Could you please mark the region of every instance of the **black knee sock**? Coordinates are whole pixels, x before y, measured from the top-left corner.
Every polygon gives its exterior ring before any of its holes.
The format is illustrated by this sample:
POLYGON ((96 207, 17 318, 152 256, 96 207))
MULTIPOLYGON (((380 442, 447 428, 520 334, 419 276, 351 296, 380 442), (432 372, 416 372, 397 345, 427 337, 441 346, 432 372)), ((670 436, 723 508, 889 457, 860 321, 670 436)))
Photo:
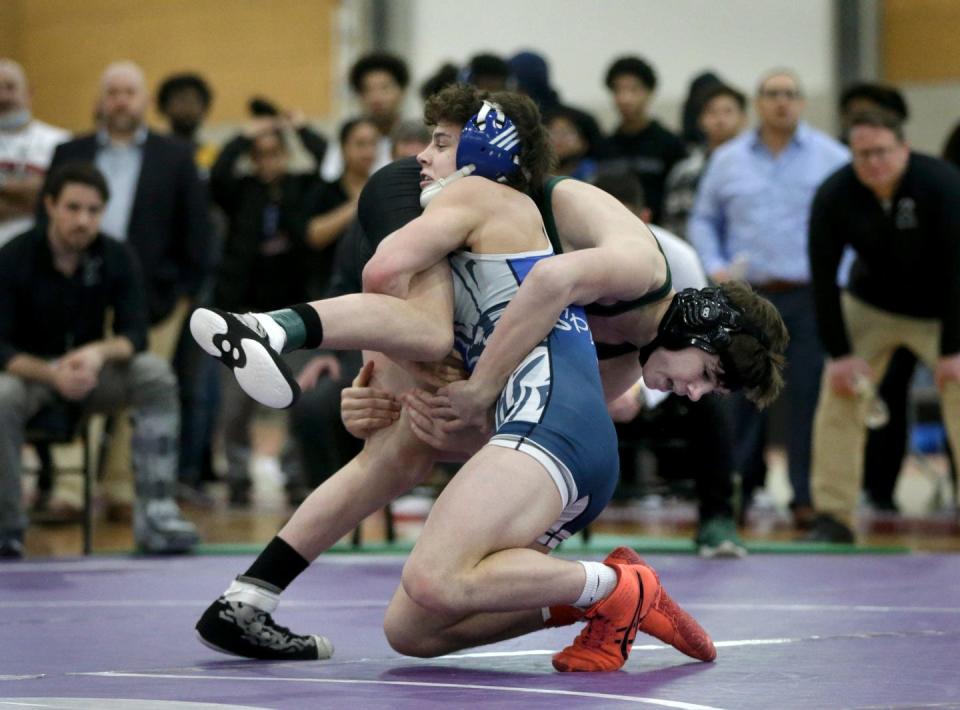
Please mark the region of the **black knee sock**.
POLYGON ((293 548, 281 538, 276 535, 242 576, 265 582, 270 585, 282 591, 301 573, 311 564, 305 559, 293 548))
POLYGON ((322 321, 314 308, 305 302, 286 309, 268 312, 267 315, 274 319, 283 329, 286 335, 286 339, 283 349, 284 353, 299 349, 314 349, 319 347, 323 340, 323 332, 322 321))

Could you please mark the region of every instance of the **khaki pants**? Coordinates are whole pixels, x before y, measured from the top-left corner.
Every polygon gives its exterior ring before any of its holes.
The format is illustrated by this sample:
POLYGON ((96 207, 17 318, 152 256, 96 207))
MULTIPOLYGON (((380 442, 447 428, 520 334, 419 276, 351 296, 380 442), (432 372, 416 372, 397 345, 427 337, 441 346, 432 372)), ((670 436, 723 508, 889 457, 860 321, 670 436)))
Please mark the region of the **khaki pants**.
MULTIPOLYGON (((127 413, 116 415, 109 445, 104 455, 103 470, 100 486, 106 497, 111 503, 132 504, 134 497, 133 479, 131 465, 131 439, 132 429, 127 413)), ((175 353, 179 336, 190 307, 188 299, 182 297, 167 318, 150 328, 148 335, 148 351, 170 363, 175 353)), ((60 476, 55 479, 56 483, 51 499, 78 507, 82 505, 82 494, 81 483, 72 477, 60 476)))
MULTIPOLYGON (((866 403, 861 398, 841 396, 832 391, 825 373, 821 383, 820 397, 814 423, 812 470, 812 489, 814 505, 818 512, 829 514, 851 527, 862 484, 866 427, 864 421, 866 403)), ((929 367, 934 368, 939 357, 940 324, 937 320, 913 318, 895 314, 872 307, 847 293, 842 293, 842 307, 853 354, 866 360, 873 369, 877 383, 882 380, 893 353, 899 346, 907 347, 929 367)), ((960 382, 950 381, 941 392, 943 417, 949 442, 955 452, 960 452, 960 382)))

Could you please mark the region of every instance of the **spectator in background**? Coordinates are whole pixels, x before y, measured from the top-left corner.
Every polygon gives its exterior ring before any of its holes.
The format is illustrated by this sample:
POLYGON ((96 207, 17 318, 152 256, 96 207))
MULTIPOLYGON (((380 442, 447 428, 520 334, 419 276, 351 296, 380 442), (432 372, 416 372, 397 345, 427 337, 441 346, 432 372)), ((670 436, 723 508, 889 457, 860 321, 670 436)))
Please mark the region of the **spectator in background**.
MULTIPOLYGON (((189 337, 184 324, 173 361, 180 388, 181 415, 179 500, 207 506, 213 503, 202 491, 202 481, 213 479, 213 437, 219 403, 219 372, 210 366, 209 360, 189 337)), ((193 157, 201 181, 208 184, 210 171, 218 151, 218 145, 202 142, 200 131, 212 104, 213 92, 204 78, 194 72, 169 75, 160 85, 156 95, 157 110, 167 122, 170 135, 179 138, 193 147, 193 157)), ((223 215, 214 205, 210 205, 211 241, 210 270, 196 296, 197 305, 211 305, 216 269, 219 265, 225 228, 223 215)))
POLYGON ((415 156, 424 150, 431 140, 431 132, 421 120, 407 120, 401 122, 395 129, 391 137, 392 141, 392 159, 395 160, 404 157, 415 156))
MULTIPOLYGON (((641 438, 653 430, 671 439, 681 438, 686 446, 680 457, 686 474, 694 477, 699 507, 699 524, 695 539, 699 555, 706 557, 741 557, 747 553, 737 533, 733 508, 733 456, 732 433, 727 408, 716 393, 694 401, 671 393, 644 416, 639 416, 644 406, 642 380, 609 406, 621 444, 641 438)), ((649 226, 659 242, 669 265, 674 290, 678 292, 686 288, 700 289, 708 286, 707 277, 694 249, 680 238, 659 226, 649 223, 650 213, 645 204, 641 183, 633 173, 603 174, 594 185, 615 197, 649 226)), ((636 477, 636 461, 621 455, 621 485, 636 477)))
MULTIPOLYGON (((307 203, 319 179, 315 173, 299 174, 290 172, 286 128, 295 128, 302 144, 311 152, 318 165, 323 158, 326 143, 322 136, 312 131, 298 115, 290 119, 279 116, 260 115, 252 119, 244 131, 225 144, 211 171, 211 195, 227 216, 228 224, 222 263, 218 273, 214 302, 218 307, 230 310, 271 310, 291 302, 299 302, 308 299, 311 261, 305 239, 307 203), (253 166, 252 175, 240 175, 236 166, 242 156, 249 156, 253 166)), ((244 506, 249 505, 251 484, 249 469, 251 455, 249 426, 256 407, 231 377, 222 379, 221 425, 224 433, 229 498, 231 505, 244 506)), ((285 461, 290 495, 296 498, 299 482, 295 460, 288 455, 285 461)), ((290 359, 293 367, 300 367, 308 357, 297 353, 290 359)))
MULTIPOLYGON (((391 153, 390 134, 402 118, 401 113, 405 92, 409 82, 409 71, 405 61, 391 54, 376 52, 361 57, 351 68, 349 78, 351 88, 359 99, 362 107, 362 113, 368 116, 378 127, 380 134, 377 156, 373 169, 378 169, 389 162, 391 153)), ((332 145, 321 166, 321 177, 330 182, 338 180, 343 172, 343 158, 338 145, 332 145)))
POLYGON ((217 149, 215 145, 201 143, 199 132, 211 107, 213 96, 210 86, 200 75, 193 73, 182 73, 169 76, 161 84, 156 96, 157 110, 167 120, 171 134, 187 142, 194 147, 194 159, 201 176, 205 179, 216 157, 217 149))
POLYGON ((657 85, 657 77, 651 65, 641 58, 634 56, 623 56, 614 61, 606 73, 605 84, 612 94, 620 120, 615 132, 604 140, 600 150, 601 172, 634 172, 640 179, 654 222, 661 221, 664 191, 666 178, 673 166, 686 156, 686 150, 681 140, 649 115, 649 105, 657 85))
POLYGON ((901 92, 893 86, 879 83, 860 82, 849 85, 845 88, 840 97, 839 104, 841 123, 841 140, 847 143, 847 134, 852 124, 853 117, 864 112, 876 111, 887 112, 896 117, 899 122, 904 123, 909 119, 909 113, 906 101, 901 92))
POLYGON ((22 557, 25 522, 21 507, 20 453, 26 424, 42 408, 58 407, 74 426, 82 414, 132 408, 134 423, 133 467, 138 491, 133 515, 135 543, 145 552, 183 552, 198 542, 194 525, 182 519, 173 497, 177 470, 176 439, 180 426, 176 380, 168 362, 144 351, 147 339, 147 310, 139 266, 129 247, 98 231, 109 193, 105 179, 92 165, 65 163, 50 172, 45 193, 46 224, 18 236, 0 250, 0 506, 0 557, 22 557), (108 311, 112 312, 112 323, 108 331, 108 311))
POLYGON ((342 174, 335 181, 322 183, 312 189, 304 205, 310 217, 306 232, 306 242, 313 251, 325 253, 323 268, 314 265, 312 277, 315 283, 310 299, 319 298, 326 289, 333 245, 355 219, 359 194, 373 170, 374 163, 377 158, 378 127, 370 118, 361 117, 349 120, 342 125, 339 135, 339 144, 344 166, 342 174))
POLYGON ((51 169, 63 162, 78 160, 93 161, 106 177, 112 197, 103 216, 102 231, 117 239, 129 242, 143 265, 147 294, 151 348, 168 359, 172 354, 181 321, 187 310, 186 302, 195 292, 208 268, 209 254, 209 231, 205 193, 199 181, 190 148, 180 141, 150 131, 144 121, 148 98, 142 70, 132 62, 117 62, 107 67, 101 78, 100 104, 101 126, 97 132, 84 135, 58 146, 53 158, 51 169))
POLYGON ((548 130, 551 144, 557 157, 557 165, 554 172, 558 175, 565 175, 591 183, 596 176, 598 168, 597 163, 591 156, 600 137, 598 133, 590 133, 597 126, 591 117, 577 109, 564 106, 559 106, 543 116, 544 123, 548 130))
POLYGON ((536 103, 542 115, 558 107, 561 102, 559 94, 551 84, 549 74, 549 67, 545 59, 539 54, 532 51, 524 51, 516 54, 508 60, 508 65, 516 83, 516 90, 528 96, 536 103))
POLYGON ((563 103, 559 94, 550 83, 549 67, 543 56, 531 51, 524 51, 513 56, 508 62, 517 91, 527 95, 536 102, 543 116, 559 111, 574 119, 581 133, 588 138, 590 146, 587 156, 592 159, 596 159, 601 137, 600 128, 595 118, 589 113, 571 105, 563 103))
MULTIPOLYGON (((321 351, 300 370, 297 380, 304 392, 291 411, 291 433, 295 439, 303 465, 305 479, 309 487, 316 487, 360 452, 363 442, 347 432, 341 419, 341 391, 350 385, 363 364, 360 351, 321 351)), ((331 275, 323 298, 329 298, 362 292, 362 268, 373 254, 359 221, 355 219, 336 243, 331 275)), ((393 159, 416 156, 430 144, 431 132, 422 121, 410 120, 401 123, 393 133, 393 159)), ((413 192, 419 196, 419 187, 412 182, 413 192)), ((379 209, 386 213, 390 211, 384 204, 379 209)))
POLYGON ((858 380, 878 383, 895 349, 905 345, 932 368, 942 396, 943 419, 953 451, 960 451, 960 199, 960 172, 942 160, 910 151, 899 122, 892 114, 876 112, 854 116, 849 132, 852 161, 834 173, 817 191, 810 220, 809 256, 815 292, 817 322, 830 357, 824 373, 815 422, 812 485, 818 518, 807 540, 852 543, 855 511, 861 484, 868 397, 858 395, 858 380), (848 244, 857 254, 848 283, 842 294, 836 283, 836 272, 843 250, 848 244))
MULTIPOLYGON (((878 394, 887 405, 889 416, 887 425, 868 431, 864 458, 864 490, 870 504, 878 510, 897 511, 893 493, 907 450, 908 429, 907 412, 910 386, 917 363, 917 357, 907 348, 898 348, 894 353, 878 388, 878 394)), ((839 105, 841 124, 841 140, 847 144, 847 134, 854 117, 864 112, 879 111, 892 115, 901 123, 905 123, 909 116, 907 104, 901 92, 892 85, 860 82, 847 86, 840 96, 839 105)), ((849 270, 852 254, 841 262, 841 281, 845 282, 849 270)))
POLYGON ((506 60, 499 56, 491 53, 482 53, 473 56, 461 70, 458 79, 463 82, 471 84, 484 91, 498 91, 511 90, 512 78, 510 67, 506 60))
POLYGON ((420 91, 420 96, 423 102, 446 87, 456 83, 460 75, 460 69, 454 64, 450 62, 446 62, 439 67, 435 73, 430 76, 421 84, 420 91))
POLYGON ((700 120, 706 95, 711 90, 725 83, 719 76, 711 71, 704 71, 695 76, 691 81, 681 111, 681 130, 680 137, 687 146, 691 148, 701 145, 706 139, 700 124, 700 120))
POLYGON ((746 98, 743 93, 727 85, 718 84, 710 87, 701 96, 701 112, 698 119, 704 142, 694 148, 689 156, 675 165, 666 180, 662 225, 679 236, 686 239, 688 219, 693 208, 700 179, 710 155, 719 147, 739 134, 746 127, 746 98))
POLYGON ((33 118, 30 108, 30 94, 26 76, 21 65, 10 59, 0 58, 0 247, 13 237, 32 228, 41 186, 56 145, 68 139, 70 133, 33 118))
MULTIPOLYGON (((210 270, 211 248, 206 191, 198 178, 191 147, 177 139, 155 133, 144 122, 149 99, 142 70, 135 63, 122 61, 108 65, 101 77, 98 110, 101 119, 98 130, 57 146, 50 169, 68 161, 92 161, 104 174, 112 196, 102 217, 101 231, 130 245, 142 266, 146 291, 150 351, 168 361, 172 359, 187 311, 210 270)), ((122 417, 115 419, 111 445, 105 462, 104 487, 108 499, 107 516, 117 519, 129 518, 132 495, 130 480, 129 424, 122 417)), ((78 507, 78 496, 63 497, 60 505, 78 507)), ((37 222, 45 226, 46 215, 41 213, 37 222)), ((58 503, 56 488, 51 503, 58 503)))
MULTIPOLYGON (((810 205, 818 185, 850 156, 844 145, 800 120, 805 103, 799 81, 791 71, 777 70, 764 75, 759 83, 755 103, 760 124, 714 151, 700 183, 688 234, 711 278, 720 283, 734 277, 744 278, 777 307, 789 330, 785 397, 788 408, 787 449, 794 521, 799 528, 810 526, 813 518, 809 483, 811 431, 824 355, 814 315, 809 263, 806 257, 810 205)), ((766 475, 765 450, 768 415, 737 395, 735 402, 735 467, 742 476, 743 511, 754 490, 764 485, 766 475)))

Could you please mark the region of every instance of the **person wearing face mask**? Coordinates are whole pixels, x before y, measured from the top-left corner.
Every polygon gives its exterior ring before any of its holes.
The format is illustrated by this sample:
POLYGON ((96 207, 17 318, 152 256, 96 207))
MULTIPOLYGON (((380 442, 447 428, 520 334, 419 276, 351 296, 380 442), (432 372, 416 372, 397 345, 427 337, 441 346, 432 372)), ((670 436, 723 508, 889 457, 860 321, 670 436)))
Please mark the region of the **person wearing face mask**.
POLYGON ((170 75, 161 84, 157 92, 156 102, 158 112, 167 120, 170 130, 170 134, 187 142, 194 147, 194 159, 202 178, 206 179, 216 157, 217 149, 215 145, 202 142, 199 133, 213 102, 213 92, 206 80, 195 72, 170 75))
POLYGON ((56 146, 69 139, 69 132, 33 118, 30 108, 30 93, 25 73, 21 65, 10 59, 0 57, 0 245, 33 226, 33 217, 43 180, 56 146))

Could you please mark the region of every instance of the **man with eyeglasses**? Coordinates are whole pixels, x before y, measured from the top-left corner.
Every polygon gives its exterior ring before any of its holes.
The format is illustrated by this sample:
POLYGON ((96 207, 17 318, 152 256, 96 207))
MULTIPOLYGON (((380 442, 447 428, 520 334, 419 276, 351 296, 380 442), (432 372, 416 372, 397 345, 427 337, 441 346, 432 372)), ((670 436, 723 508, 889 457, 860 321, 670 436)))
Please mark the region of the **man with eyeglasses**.
POLYGON ((857 396, 857 382, 864 379, 875 384, 881 380, 897 347, 908 347, 933 370, 942 399, 943 419, 953 451, 960 451, 960 199, 960 172, 944 161, 911 151, 897 117, 874 111, 853 117, 849 134, 852 162, 835 172, 817 191, 811 214, 809 248, 818 326, 830 358, 825 368, 814 428, 812 479, 813 497, 818 515, 808 540, 852 543, 855 510, 861 484, 865 433, 865 398, 857 396), (847 245, 857 253, 847 287, 841 291, 836 284, 836 268, 847 245))
MULTIPOLYGON (((811 434, 824 351, 817 334, 807 254, 807 229, 810 206, 817 187, 832 172, 850 159, 847 149, 835 139, 801 121, 804 103, 800 82, 791 71, 777 70, 766 73, 759 83, 754 103, 759 124, 714 151, 701 181, 688 228, 688 237, 698 252, 710 278, 721 283, 731 278, 744 278, 777 307, 790 332, 791 340, 787 352, 788 372, 785 399, 788 405, 787 450, 794 522, 798 528, 808 528, 813 518, 809 484, 811 434)), ((741 493, 745 512, 754 491, 764 485, 766 470, 764 454, 768 415, 738 396, 732 401, 735 427, 735 467, 742 476, 741 493)))

